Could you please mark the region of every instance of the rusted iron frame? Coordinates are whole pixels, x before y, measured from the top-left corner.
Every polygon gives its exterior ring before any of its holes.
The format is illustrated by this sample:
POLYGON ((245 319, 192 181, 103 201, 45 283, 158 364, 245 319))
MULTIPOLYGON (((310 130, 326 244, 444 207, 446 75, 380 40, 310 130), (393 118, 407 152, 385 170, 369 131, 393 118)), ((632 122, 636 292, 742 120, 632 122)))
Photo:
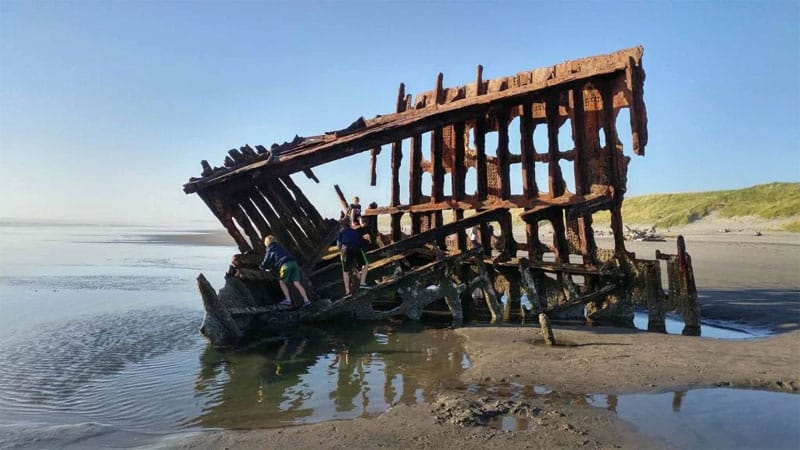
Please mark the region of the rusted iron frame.
POLYGON ((259 232, 239 204, 240 198, 236 198, 229 204, 231 216, 237 224, 246 234, 250 241, 250 247, 254 250, 258 251, 259 249, 263 249, 263 243, 259 244, 262 238, 259 232))
POLYGON ((603 126, 606 144, 605 155, 608 169, 609 183, 613 188, 614 203, 611 209, 611 226, 615 243, 615 251, 618 256, 625 254, 624 236, 621 209, 624 193, 622 186, 620 186, 619 159, 622 155, 618 155, 617 146, 616 117, 613 104, 613 79, 607 79, 598 83, 603 105, 603 126))
MULTIPOLYGON (((445 170, 443 162, 443 128, 438 128, 433 130, 431 137, 431 159, 433 168, 432 173, 431 203, 437 203, 442 201, 444 196, 443 189, 445 170)), ((442 226, 443 222, 442 210, 435 210, 429 214, 431 227, 436 228, 442 226)), ((443 239, 437 242, 439 248, 445 248, 445 243, 443 239)))
MULTIPOLYGON (((475 115, 473 131, 476 154, 477 190, 478 200, 485 201, 488 197, 488 182, 487 159, 485 144, 485 136, 487 127, 486 122, 486 116, 489 110, 488 108, 475 115)), ((479 65, 476 71, 476 96, 482 96, 484 93, 484 85, 482 77, 483 67, 479 65)), ((481 242, 490 242, 489 230, 486 222, 480 222, 480 234, 481 242)), ((483 245, 485 255, 491 255, 491 245, 483 245)))
POLYGON ((681 307, 681 311, 684 321, 684 327, 682 335, 700 336, 700 312, 697 292, 690 255, 686 251, 685 241, 683 236, 679 235, 677 239, 677 260, 678 270, 682 279, 683 295, 681 307))
POLYGON ((535 166, 534 157, 535 151, 533 139, 533 134, 535 127, 533 120, 533 114, 532 103, 527 102, 522 105, 522 114, 520 118, 520 143, 522 172, 523 196, 527 199, 533 198, 538 195, 538 191, 535 178, 535 166))
POLYGON ((345 196, 338 185, 339 184, 335 184, 334 189, 341 204, 343 209, 343 213, 347 214, 350 210, 350 206, 345 196))
POLYGON ((548 166, 548 179, 549 191, 553 197, 558 197, 564 194, 565 190, 565 186, 559 163, 559 149, 558 136, 560 125, 559 107, 560 105, 560 91, 553 89, 548 91, 545 95, 548 138, 548 153, 550 160, 548 166))
POLYGON ((377 157, 381 152, 381 146, 374 146, 370 151, 370 186, 377 186, 377 157))
POLYGON ((291 176, 287 175, 281 178, 281 180, 284 184, 291 192, 297 203, 303 210, 313 224, 320 224, 323 222, 323 218, 316 208, 308 199, 302 191, 294 182, 291 176))
MULTIPOLYGON (((465 180, 466 176, 465 155, 465 122, 459 122, 453 125, 453 130, 455 137, 454 160, 454 165, 451 177, 453 199, 457 201, 463 200, 465 195, 465 180)), ((457 237, 457 248, 461 251, 467 250, 467 240, 465 230, 459 230, 457 237)), ((454 220, 459 221, 464 218, 464 210, 457 207, 454 211, 454 220)))
POLYGON ((253 249, 233 222, 230 212, 230 208, 219 198, 219 194, 213 190, 206 190, 199 195, 204 202, 221 223, 228 233, 235 241, 240 252, 245 253, 253 249))
POLYGON ((497 122, 498 134, 498 145, 496 151, 498 167, 498 172, 500 179, 500 195, 501 199, 505 200, 509 199, 511 194, 510 177, 510 161, 509 138, 509 119, 510 115, 507 108, 503 108, 495 111, 495 117, 497 122))
MULTIPOLYGON (((403 155, 402 152, 402 140, 397 140, 392 143, 391 170, 391 176, 392 177, 390 206, 396 206, 400 204, 400 189, 399 172, 402 162, 403 155)), ((391 237, 393 243, 402 239, 401 223, 402 213, 391 215, 391 237)), ((405 85, 401 83, 398 90, 396 105, 396 112, 401 113, 405 111, 406 105, 405 85)))
POLYGON ((254 188, 251 192, 242 194, 242 196, 238 198, 238 203, 239 205, 258 231, 259 237, 253 244, 253 249, 257 252, 263 252, 265 248, 262 240, 262 238, 270 233, 271 229, 262 215, 258 210, 251 200, 251 196, 258 195, 254 188))
MULTIPOLYGON (((575 148, 574 167, 575 186, 576 194, 585 196, 588 192, 587 159, 589 150, 586 145, 586 127, 583 90, 583 86, 578 86, 570 90, 573 116, 572 121, 575 148)), ((581 252, 584 263, 593 263, 596 255, 596 245, 593 234, 591 211, 580 216, 576 219, 579 239, 581 244, 581 252)))
MULTIPOLYGON (((533 102, 527 102, 522 105, 522 112, 520 120, 520 141, 521 157, 523 192, 523 197, 527 200, 538 197, 538 190, 535 177, 535 149, 533 139, 533 134, 535 129, 535 125, 533 115, 533 102)), ((528 257, 537 260, 542 259, 539 250, 541 246, 538 235, 538 222, 526 222, 526 238, 528 257)))
POLYGON ((483 223, 496 220, 502 220, 503 215, 509 211, 505 208, 495 208, 486 210, 472 216, 465 218, 458 222, 452 222, 437 228, 433 228, 414 235, 403 240, 389 245, 370 253, 381 257, 386 257, 413 248, 419 247, 428 243, 442 239, 447 236, 455 233, 460 229, 465 229, 483 223))
POLYGON ((280 210, 279 216, 283 223, 289 225, 289 230, 293 235, 298 244, 298 248, 302 249, 304 256, 313 245, 309 241, 310 239, 317 240, 313 232, 314 226, 313 222, 298 208, 288 189, 281 183, 269 183, 261 186, 269 192, 271 203, 280 210))
MULTIPOLYGON (((455 102, 422 112, 415 111, 407 116, 400 115, 385 118, 381 125, 327 142, 321 143, 315 142, 281 156, 280 170, 285 173, 291 173, 355 154, 378 145, 428 131, 446 124, 476 116, 482 111, 486 111, 495 101, 510 101, 523 104, 528 97, 554 86, 562 88, 577 81, 592 79, 599 76, 617 73, 624 73, 630 69, 627 60, 624 64, 618 63, 591 68, 585 72, 561 79, 539 81, 493 93, 460 102, 455 102)), ((195 179, 184 185, 184 191, 189 193, 204 189, 212 185, 231 182, 233 178, 240 178, 245 173, 260 169, 265 169, 255 174, 255 178, 272 176, 277 168, 269 166, 269 161, 263 160, 227 172, 209 179, 195 179)), ((252 174, 248 180, 254 180, 252 174)))
POLYGON ((600 198, 606 198, 607 194, 601 193, 588 194, 584 196, 573 195, 554 198, 550 197, 548 193, 543 193, 541 196, 527 200, 520 195, 513 196, 508 201, 494 198, 483 201, 472 199, 466 199, 458 201, 446 196, 443 201, 438 203, 427 202, 407 205, 375 207, 365 210, 362 214, 367 217, 372 216, 405 212, 421 214, 428 214, 432 211, 454 209, 458 208, 479 210, 497 207, 502 207, 510 209, 519 208, 531 208, 553 206, 563 207, 580 205, 587 202, 592 206, 596 206, 600 209, 608 209, 599 205, 595 205, 595 201, 600 198))
POLYGON ((272 235, 276 238, 279 243, 293 254, 301 263, 305 263, 304 254, 304 250, 301 243, 299 230, 293 230, 298 226, 292 221, 286 219, 289 215, 281 206, 271 192, 271 187, 265 184, 261 184, 256 187, 267 206, 261 209, 262 214, 270 226, 272 235))
MULTIPOLYGON (((411 146, 409 172, 409 204, 417 204, 421 202, 422 192, 422 170, 421 166, 422 160, 422 135, 416 135, 411 137, 411 146)), ((420 215, 411 213, 412 229, 412 234, 418 234, 421 230, 420 215)))

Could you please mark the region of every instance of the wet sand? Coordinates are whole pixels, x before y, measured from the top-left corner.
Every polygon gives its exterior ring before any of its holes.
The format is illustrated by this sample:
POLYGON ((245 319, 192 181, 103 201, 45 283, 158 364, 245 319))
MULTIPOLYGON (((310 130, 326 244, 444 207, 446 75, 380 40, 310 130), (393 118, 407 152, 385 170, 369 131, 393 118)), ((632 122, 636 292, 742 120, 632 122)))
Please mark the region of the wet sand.
MULTIPOLYGON (((680 389, 721 386, 797 393, 800 388, 800 234, 778 233, 773 235, 755 236, 706 234, 686 235, 688 252, 692 255, 704 319, 720 319, 773 330, 776 335, 767 339, 732 341, 657 334, 625 329, 555 326, 556 339, 563 345, 552 347, 541 345, 541 336, 536 326, 466 327, 453 331, 462 337, 472 363, 457 386, 443 386, 438 399, 431 404, 411 406, 398 405, 374 419, 360 419, 267 430, 203 432, 187 439, 164 441, 162 446, 173 448, 487 448, 670 448, 666 443, 639 433, 611 412, 579 402, 574 394, 591 393, 621 394, 639 392, 666 392, 680 389), (565 394, 543 402, 532 399, 530 407, 537 408, 531 429, 507 433, 482 426, 466 426, 454 419, 466 411, 497 399, 498 395, 463 390, 464 385, 501 389, 512 384, 543 386, 565 394)), ((652 258, 656 248, 673 254, 676 241, 630 243, 627 247, 641 257, 652 258)))

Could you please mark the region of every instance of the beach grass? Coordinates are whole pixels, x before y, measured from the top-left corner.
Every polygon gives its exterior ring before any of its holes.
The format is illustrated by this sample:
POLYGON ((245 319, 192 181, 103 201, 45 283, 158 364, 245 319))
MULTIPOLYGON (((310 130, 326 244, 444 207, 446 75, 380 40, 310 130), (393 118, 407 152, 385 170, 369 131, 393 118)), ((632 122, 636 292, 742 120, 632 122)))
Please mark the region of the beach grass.
MULTIPOLYGON (((736 190, 715 191, 688 193, 644 195, 625 199, 622 210, 623 218, 626 223, 651 224, 657 227, 671 227, 689 224, 712 214, 725 218, 744 217, 751 216, 769 220, 790 217, 800 214, 800 183, 772 183, 736 190)), ((606 223, 611 219, 606 211, 594 216, 595 222, 606 223)), ((800 222, 794 222, 791 226, 795 227, 796 232, 800 222)))
MULTIPOLYGON (((646 224, 660 228, 677 227, 691 223, 714 214, 722 218, 757 217, 765 220, 787 218, 800 215, 800 183, 777 182, 734 190, 644 195, 625 199, 622 210, 624 222, 630 224, 646 224)), ((610 224, 610 215, 608 211, 601 211, 592 216, 596 224, 610 224)), ((800 221, 794 221, 782 226, 782 230, 800 232, 800 221)), ((514 227, 525 225, 519 217, 520 210, 511 210, 514 227)), ((378 224, 388 228, 389 216, 381 216, 378 224)), ((404 214, 402 224, 406 227, 410 226, 410 218, 404 214)), ((452 220, 449 214, 445 214, 445 223, 452 220)), ((473 212, 469 212, 464 216, 469 216, 473 212)))

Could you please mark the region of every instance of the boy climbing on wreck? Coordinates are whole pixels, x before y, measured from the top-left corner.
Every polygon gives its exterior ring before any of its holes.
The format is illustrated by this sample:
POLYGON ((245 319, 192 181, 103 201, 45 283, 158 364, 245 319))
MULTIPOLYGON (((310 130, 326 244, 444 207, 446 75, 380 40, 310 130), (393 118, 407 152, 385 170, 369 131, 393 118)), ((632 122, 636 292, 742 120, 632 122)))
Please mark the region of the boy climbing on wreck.
POLYGON ((262 270, 266 270, 270 269, 278 271, 279 277, 279 284, 284 296, 283 300, 279 302, 279 305, 290 307, 293 305, 287 283, 293 283, 295 287, 300 293, 304 301, 302 306, 309 306, 311 303, 307 296, 306 292, 300 281, 300 269, 295 260, 290 253, 276 242, 273 236, 267 235, 264 239, 264 244, 266 248, 265 256, 262 262, 259 266, 262 270))
POLYGON ((371 287, 366 285, 366 279, 368 271, 368 262, 364 250, 366 242, 360 234, 352 228, 350 219, 345 218, 342 223, 342 228, 337 237, 337 247, 339 248, 341 257, 343 279, 345 291, 345 296, 350 296, 352 293, 350 282, 350 274, 353 269, 360 272, 360 287, 367 289, 371 287))

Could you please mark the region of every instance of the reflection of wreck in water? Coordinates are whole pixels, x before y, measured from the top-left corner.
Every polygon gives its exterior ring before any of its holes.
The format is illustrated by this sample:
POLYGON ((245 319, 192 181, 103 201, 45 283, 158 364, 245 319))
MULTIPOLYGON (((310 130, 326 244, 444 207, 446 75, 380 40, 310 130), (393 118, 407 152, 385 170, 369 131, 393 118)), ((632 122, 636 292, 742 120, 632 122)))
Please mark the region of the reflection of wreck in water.
POLYGON ((443 330, 430 330, 426 333, 415 333, 412 327, 405 326, 399 329, 384 326, 374 327, 365 324, 345 329, 301 329, 302 337, 291 337, 244 351, 219 351, 212 346, 207 347, 201 357, 202 369, 194 386, 197 396, 208 401, 209 405, 193 425, 201 425, 206 428, 259 428, 372 416, 383 412, 395 404, 410 405, 432 401, 442 380, 454 380, 463 372, 465 356, 458 337, 443 330))
MULTIPOLYGON (((212 167, 203 160, 203 174, 184 185, 185 193, 198 193, 235 241, 241 253, 234 256, 224 287, 218 295, 201 274, 199 282, 206 312, 202 331, 216 345, 233 345, 256 329, 273 330, 292 323, 322 321, 345 317, 368 320, 402 315, 416 320, 432 308, 451 315, 454 324, 475 317, 509 321, 543 313, 587 318, 591 323, 610 322, 632 325, 633 305, 646 304, 650 313, 650 330, 663 331, 663 313, 677 308, 684 314, 686 334, 699 334, 699 311, 689 255, 679 237, 677 255, 659 254, 656 260, 642 260, 626 250, 621 212, 630 157, 625 155, 617 130, 617 115, 624 110, 629 115, 633 154, 643 155, 647 138, 647 119, 643 96, 642 47, 635 47, 610 54, 576 60, 507 77, 483 80, 480 66, 474 83, 446 89, 439 74, 435 89, 411 97, 400 84, 395 113, 358 120, 345 129, 271 146, 229 150, 224 167, 212 167), (363 213, 367 223, 362 229, 372 243, 370 273, 378 286, 345 299, 336 250, 330 246, 339 228, 336 219, 324 219, 290 175, 301 173, 318 183, 312 168, 369 150, 371 155, 371 185, 377 185, 377 158, 385 146, 391 170, 391 194, 386 205, 371 204, 363 213), (264 252, 262 236, 272 234, 297 257, 305 275, 303 283, 316 303, 311 307, 295 311, 280 310, 276 304, 281 296, 274 278, 256 268, 264 252), (592 230, 593 213, 610 210, 614 248, 598 249, 592 230), (470 248, 466 233, 477 226, 480 242, 493 242, 496 247, 470 248), (659 259, 667 260, 669 293, 662 290, 659 259), (401 200, 401 167, 408 166, 407 204, 401 200), (538 228, 543 224, 552 227, 552 242, 542 242, 538 228), (525 242, 515 240, 514 221, 524 224, 525 242), (546 138, 546 148, 534 147, 534 135, 546 138), (559 134, 572 136, 571 149, 560 143, 559 134), (379 228, 379 216, 389 216, 387 229, 379 228), (527 295, 532 310, 521 307, 522 294, 527 295), (491 226, 500 233, 497 239, 489 239, 491 226), (410 234, 400 226, 410 221, 410 234)), ((345 210, 348 206, 337 186, 345 210)))

